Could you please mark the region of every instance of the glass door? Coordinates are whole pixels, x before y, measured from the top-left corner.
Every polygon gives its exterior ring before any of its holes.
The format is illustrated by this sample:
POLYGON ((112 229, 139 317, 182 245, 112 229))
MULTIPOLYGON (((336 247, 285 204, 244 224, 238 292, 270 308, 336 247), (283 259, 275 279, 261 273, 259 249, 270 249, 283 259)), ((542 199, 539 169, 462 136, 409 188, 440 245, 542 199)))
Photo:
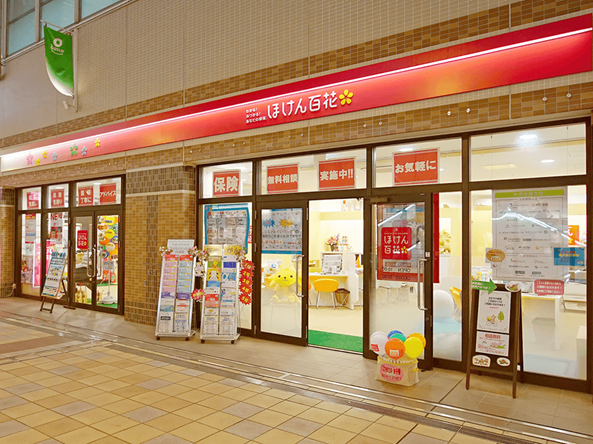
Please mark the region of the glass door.
POLYGON ((407 337, 414 333, 421 333, 426 340, 424 351, 418 358, 420 369, 431 369, 433 352, 432 331, 432 207, 429 195, 395 197, 372 205, 373 230, 372 265, 372 273, 370 293, 370 333, 383 332, 387 335, 402 338, 398 334, 407 337))
POLYGON ((258 210, 258 227, 257 258, 261 276, 260 297, 254 299, 254 311, 258 316, 254 318, 256 336, 300 345, 307 345, 308 276, 304 264, 308 264, 307 246, 304 240, 308 238, 307 210, 306 202, 292 202, 288 206, 284 203, 260 204, 258 210))

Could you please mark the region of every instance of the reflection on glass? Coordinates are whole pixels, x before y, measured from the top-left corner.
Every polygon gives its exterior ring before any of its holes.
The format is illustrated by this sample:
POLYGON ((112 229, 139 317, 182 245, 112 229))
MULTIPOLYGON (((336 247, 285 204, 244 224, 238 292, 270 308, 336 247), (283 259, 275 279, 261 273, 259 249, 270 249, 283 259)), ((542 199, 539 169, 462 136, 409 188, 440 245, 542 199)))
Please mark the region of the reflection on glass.
POLYGON ((97 231, 97 291, 97 305, 110 308, 117 308, 118 304, 118 276, 119 272, 118 267, 119 241, 118 233, 119 229, 119 219, 117 215, 107 215, 103 216, 98 216, 97 231))
POLYGON ((25 295, 39 296, 41 289, 41 215, 32 213, 30 214, 22 214, 21 219, 22 228, 21 255, 21 292, 25 295))
POLYGON ((95 274, 96 263, 93 252, 93 216, 78 216, 74 218, 75 240, 74 246, 75 250, 74 278, 74 290, 75 292, 73 300, 77 303, 90 305, 92 302, 93 282, 95 274))
MULTIPOLYGON (((46 248, 45 252, 46 256, 46 273, 49 269, 52 252, 63 253, 68 253, 68 212, 58 212, 56 213, 51 213, 47 215, 47 233, 46 248)), ((63 278, 67 280, 68 274, 68 262, 66 262, 63 278)), ((59 294, 63 296, 63 288, 60 286, 59 294)))

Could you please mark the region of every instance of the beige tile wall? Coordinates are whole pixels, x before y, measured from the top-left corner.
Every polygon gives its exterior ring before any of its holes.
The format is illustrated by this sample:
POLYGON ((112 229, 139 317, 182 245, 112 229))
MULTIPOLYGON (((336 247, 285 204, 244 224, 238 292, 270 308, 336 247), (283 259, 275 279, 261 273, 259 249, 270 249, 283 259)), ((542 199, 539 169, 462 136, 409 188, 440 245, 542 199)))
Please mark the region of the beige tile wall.
POLYGON ((0 247, 1 259, 0 266, 0 297, 6 297, 11 294, 12 284, 14 281, 14 266, 15 262, 14 253, 14 243, 15 229, 14 225, 15 209, 15 193, 14 189, 0 187, 0 247))

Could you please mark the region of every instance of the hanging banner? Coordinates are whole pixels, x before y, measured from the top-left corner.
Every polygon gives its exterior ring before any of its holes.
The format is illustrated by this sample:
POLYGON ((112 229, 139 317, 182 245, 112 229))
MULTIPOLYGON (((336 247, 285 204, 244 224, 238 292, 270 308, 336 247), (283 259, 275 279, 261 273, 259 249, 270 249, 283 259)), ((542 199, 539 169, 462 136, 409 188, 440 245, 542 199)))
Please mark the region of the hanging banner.
POLYGON ((347 159, 341 159, 321 161, 319 163, 319 190, 327 190, 350 189, 355 188, 355 158, 349 158, 347 159))
POLYGON ((40 193, 38 192, 27 192, 27 209, 39 209, 40 207, 40 193))
POLYGON ((91 206, 93 205, 94 195, 94 191, 93 186, 88 186, 86 187, 82 187, 78 188, 78 206, 91 206))
POLYGON ((416 152, 395 153, 393 161, 393 185, 399 185, 438 183, 439 179, 439 153, 438 149, 430 149, 416 152))
POLYGON ((117 197, 116 193, 117 189, 117 183, 110 183, 108 184, 101 184, 99 194, 100 201, 99 202, 100 205, 111 204, 117 204, 117 197))
POLYGON ((287 209, 266 209, 262 210, 262 253, 267 254, 302 254, 303 234, 303 210, 300 208, 289 208, 287 209))
POLYGON ((248 237, 250 230, 249 208, 235 205, 206 205, 204 208, 204 215, 206 239, 206 245, 240 245, 247 252, 248 237))
POLYGON ((45 43, 46 67, 50 80, 56 89, 62 94, 72 97, 74 96, 74 74, 73 65, 72 36, 60 32, 47 27, 44 27, 45 43))
POLYGON ((292 164, 290 165, 285 165, 271 166, 267 167, 267 193, 270 194, 292 192, 299 192, 299 164, 292 164))
POLYGON ((219 171, 213 172, 213 197, 221 197, 238 196, 240 195, 241 175, 241 170, 231 170, 229 171, 219 171))

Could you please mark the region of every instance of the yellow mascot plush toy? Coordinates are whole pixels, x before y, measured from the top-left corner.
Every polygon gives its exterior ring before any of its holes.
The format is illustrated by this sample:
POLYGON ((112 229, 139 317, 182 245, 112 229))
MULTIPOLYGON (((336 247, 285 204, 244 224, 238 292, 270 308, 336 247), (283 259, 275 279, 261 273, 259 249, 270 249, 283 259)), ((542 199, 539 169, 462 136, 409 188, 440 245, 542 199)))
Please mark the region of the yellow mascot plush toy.
POLYGON ((296 283, 296 271, 292 268, 282 267, 271 277, 269 287, 275 292, 272 298, 272 302, 278 303, 287 302, 292 303, 296 302, 301 303, 300 299, 296 294, 294 290, 291 286, 296 283))

